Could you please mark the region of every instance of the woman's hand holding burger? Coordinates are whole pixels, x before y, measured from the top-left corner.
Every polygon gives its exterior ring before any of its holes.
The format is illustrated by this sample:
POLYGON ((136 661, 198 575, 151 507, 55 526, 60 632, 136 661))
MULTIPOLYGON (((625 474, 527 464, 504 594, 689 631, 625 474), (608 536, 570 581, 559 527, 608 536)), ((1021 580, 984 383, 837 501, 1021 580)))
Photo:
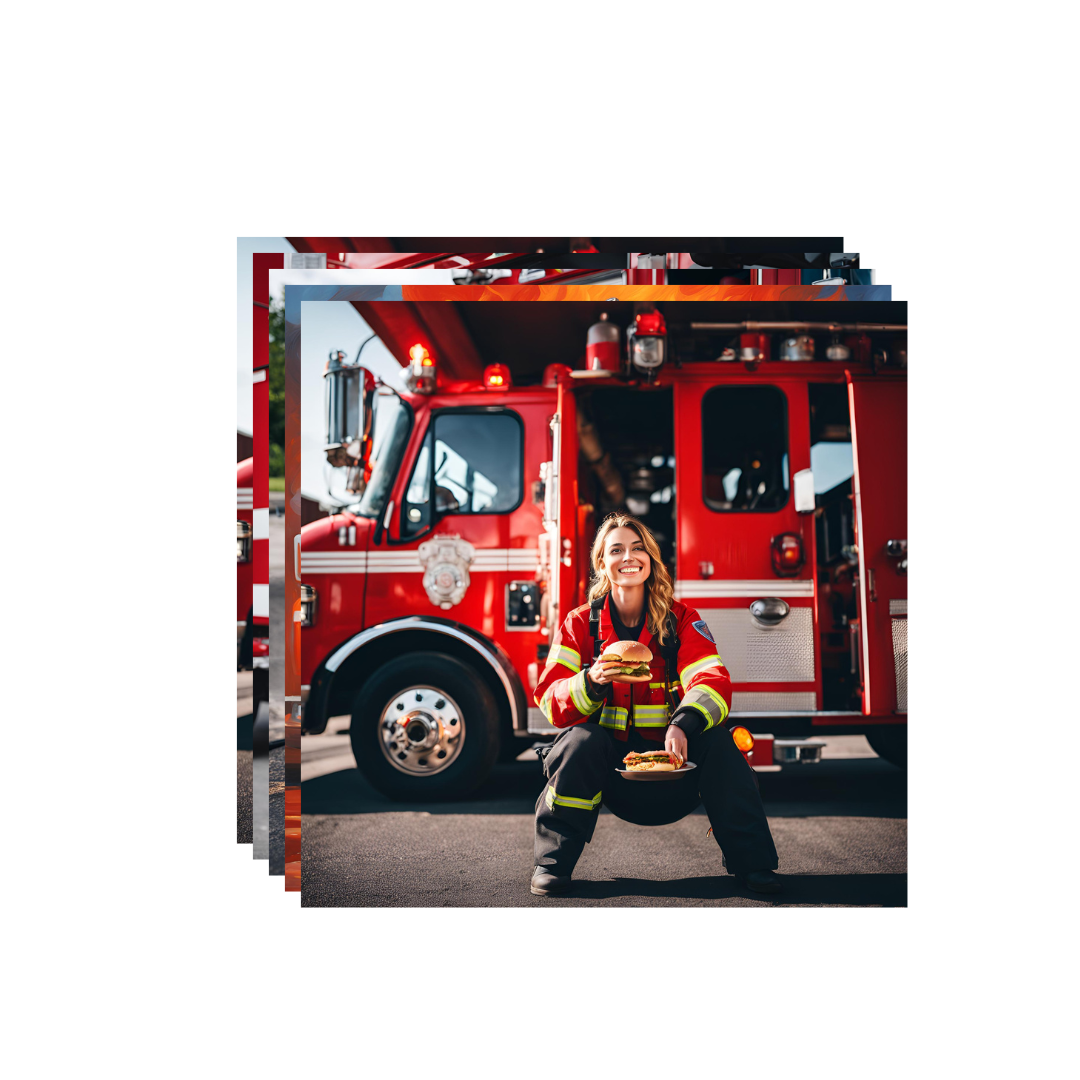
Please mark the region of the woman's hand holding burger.
POLYGON ((620 661, 603 661, 598 657, 588 671, 589 679, 598 686, 603 686, 612 682, 614 677, 622 666, 620 661))
POLYGON ((678 756, 683 763, 687 762, 688 745, 685 733, 677 726, 668 725, 665 734, 665 750, 678 756))

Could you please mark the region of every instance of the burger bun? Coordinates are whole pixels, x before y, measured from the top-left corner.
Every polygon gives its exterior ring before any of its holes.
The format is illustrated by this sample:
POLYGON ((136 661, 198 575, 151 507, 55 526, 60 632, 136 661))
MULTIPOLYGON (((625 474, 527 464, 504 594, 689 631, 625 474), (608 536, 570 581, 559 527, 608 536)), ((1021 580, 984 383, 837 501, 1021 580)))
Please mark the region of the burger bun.
POLYGON ((609 660, 632 664, 641 663, 651 663, 653 656, 650 649, 639 641, 632 641, 625 640, 614 642, 604 647, 603 651, 600 656, 600 661, 605 662, 609 660))

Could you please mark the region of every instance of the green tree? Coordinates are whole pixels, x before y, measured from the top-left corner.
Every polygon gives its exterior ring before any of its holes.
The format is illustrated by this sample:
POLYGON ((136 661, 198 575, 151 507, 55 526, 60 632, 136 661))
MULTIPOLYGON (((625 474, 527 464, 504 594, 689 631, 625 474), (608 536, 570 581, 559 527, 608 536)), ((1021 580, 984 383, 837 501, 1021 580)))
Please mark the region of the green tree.
POLYGON ((269 331, 269 476, 284 478, 285 396, 285 322, 284 305, 273 300, 270 307, 269 331))

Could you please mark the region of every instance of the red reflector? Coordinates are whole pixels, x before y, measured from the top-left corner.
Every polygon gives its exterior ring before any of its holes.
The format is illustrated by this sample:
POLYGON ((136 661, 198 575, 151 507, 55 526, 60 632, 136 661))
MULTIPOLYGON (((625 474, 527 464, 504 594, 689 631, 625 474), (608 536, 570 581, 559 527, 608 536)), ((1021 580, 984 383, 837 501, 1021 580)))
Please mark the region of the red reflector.
POLYGON ((771 542, 773 569, 778 576, 793 576, 799 572, 804 562, 804 555, 801 537, 796 534, 790 533, 775 536, 771 542))

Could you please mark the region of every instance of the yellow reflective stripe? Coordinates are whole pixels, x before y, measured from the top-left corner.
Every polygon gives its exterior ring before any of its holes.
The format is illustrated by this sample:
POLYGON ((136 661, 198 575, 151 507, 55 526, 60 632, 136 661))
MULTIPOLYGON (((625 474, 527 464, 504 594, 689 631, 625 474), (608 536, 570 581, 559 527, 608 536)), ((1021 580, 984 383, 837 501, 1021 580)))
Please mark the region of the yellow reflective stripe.
POLYGON ((680 680, 685 688, 694 675, 707 668, 716 666, 717 667, 722 666, 722 662, 717 654, 713 654, 702 658, 689 665, 680 672, 680 680))
POLYGON ((706 720, 706 730, 715 724, 715 720, 709 711, 702 705, 696 702, 690 701, 684 701, 681 706, 694 708, 701 712, 706 720))
POLYGON ((548 786, 545 800, 549 809, 556 805, 591 811, 601 804, 602 791, 597 793, 591 800, 568 797, 557 794, 554 786, 548 786))
POLYGON ((576 673, 582 668, 580 654, 573 650, 565 646, 560 646, 555 657, 556 661, 576 673))
POLYGON ((627 726, 627 709, 621 707, 609 706, 605 706, 601 713, 600 726, 613 728, 621 730, 627 726))
POLYGON ((657 683, 648 683, 650 689, 664 689, 666 684, 662 682, 657 683))
POLYGON ((728 707, 723 697, 717 691, 710 687, 705 685, 694 687, 695 692, 702 692, 709 696, 720 708, 721 716, 720 722, 723 722, 728 713, 728 707))
POLYGON ((669 713, 667 705, 657 705, 649 706, 635 705, 634 710, 635 725, 639 727, 667 727, 669 713))
POLYGON ((549 723, 553 723, 551 705, 551 696, 553 691, 553 687, 549 687, 539 701, 538 706, 549 723))
POLYGON ((589 696, 585 687, 585 672, 579 672, 570 681, 571 698, 578 711, 584 715, 590 715, 602 706, 602 700, 594 702, 589 696))

